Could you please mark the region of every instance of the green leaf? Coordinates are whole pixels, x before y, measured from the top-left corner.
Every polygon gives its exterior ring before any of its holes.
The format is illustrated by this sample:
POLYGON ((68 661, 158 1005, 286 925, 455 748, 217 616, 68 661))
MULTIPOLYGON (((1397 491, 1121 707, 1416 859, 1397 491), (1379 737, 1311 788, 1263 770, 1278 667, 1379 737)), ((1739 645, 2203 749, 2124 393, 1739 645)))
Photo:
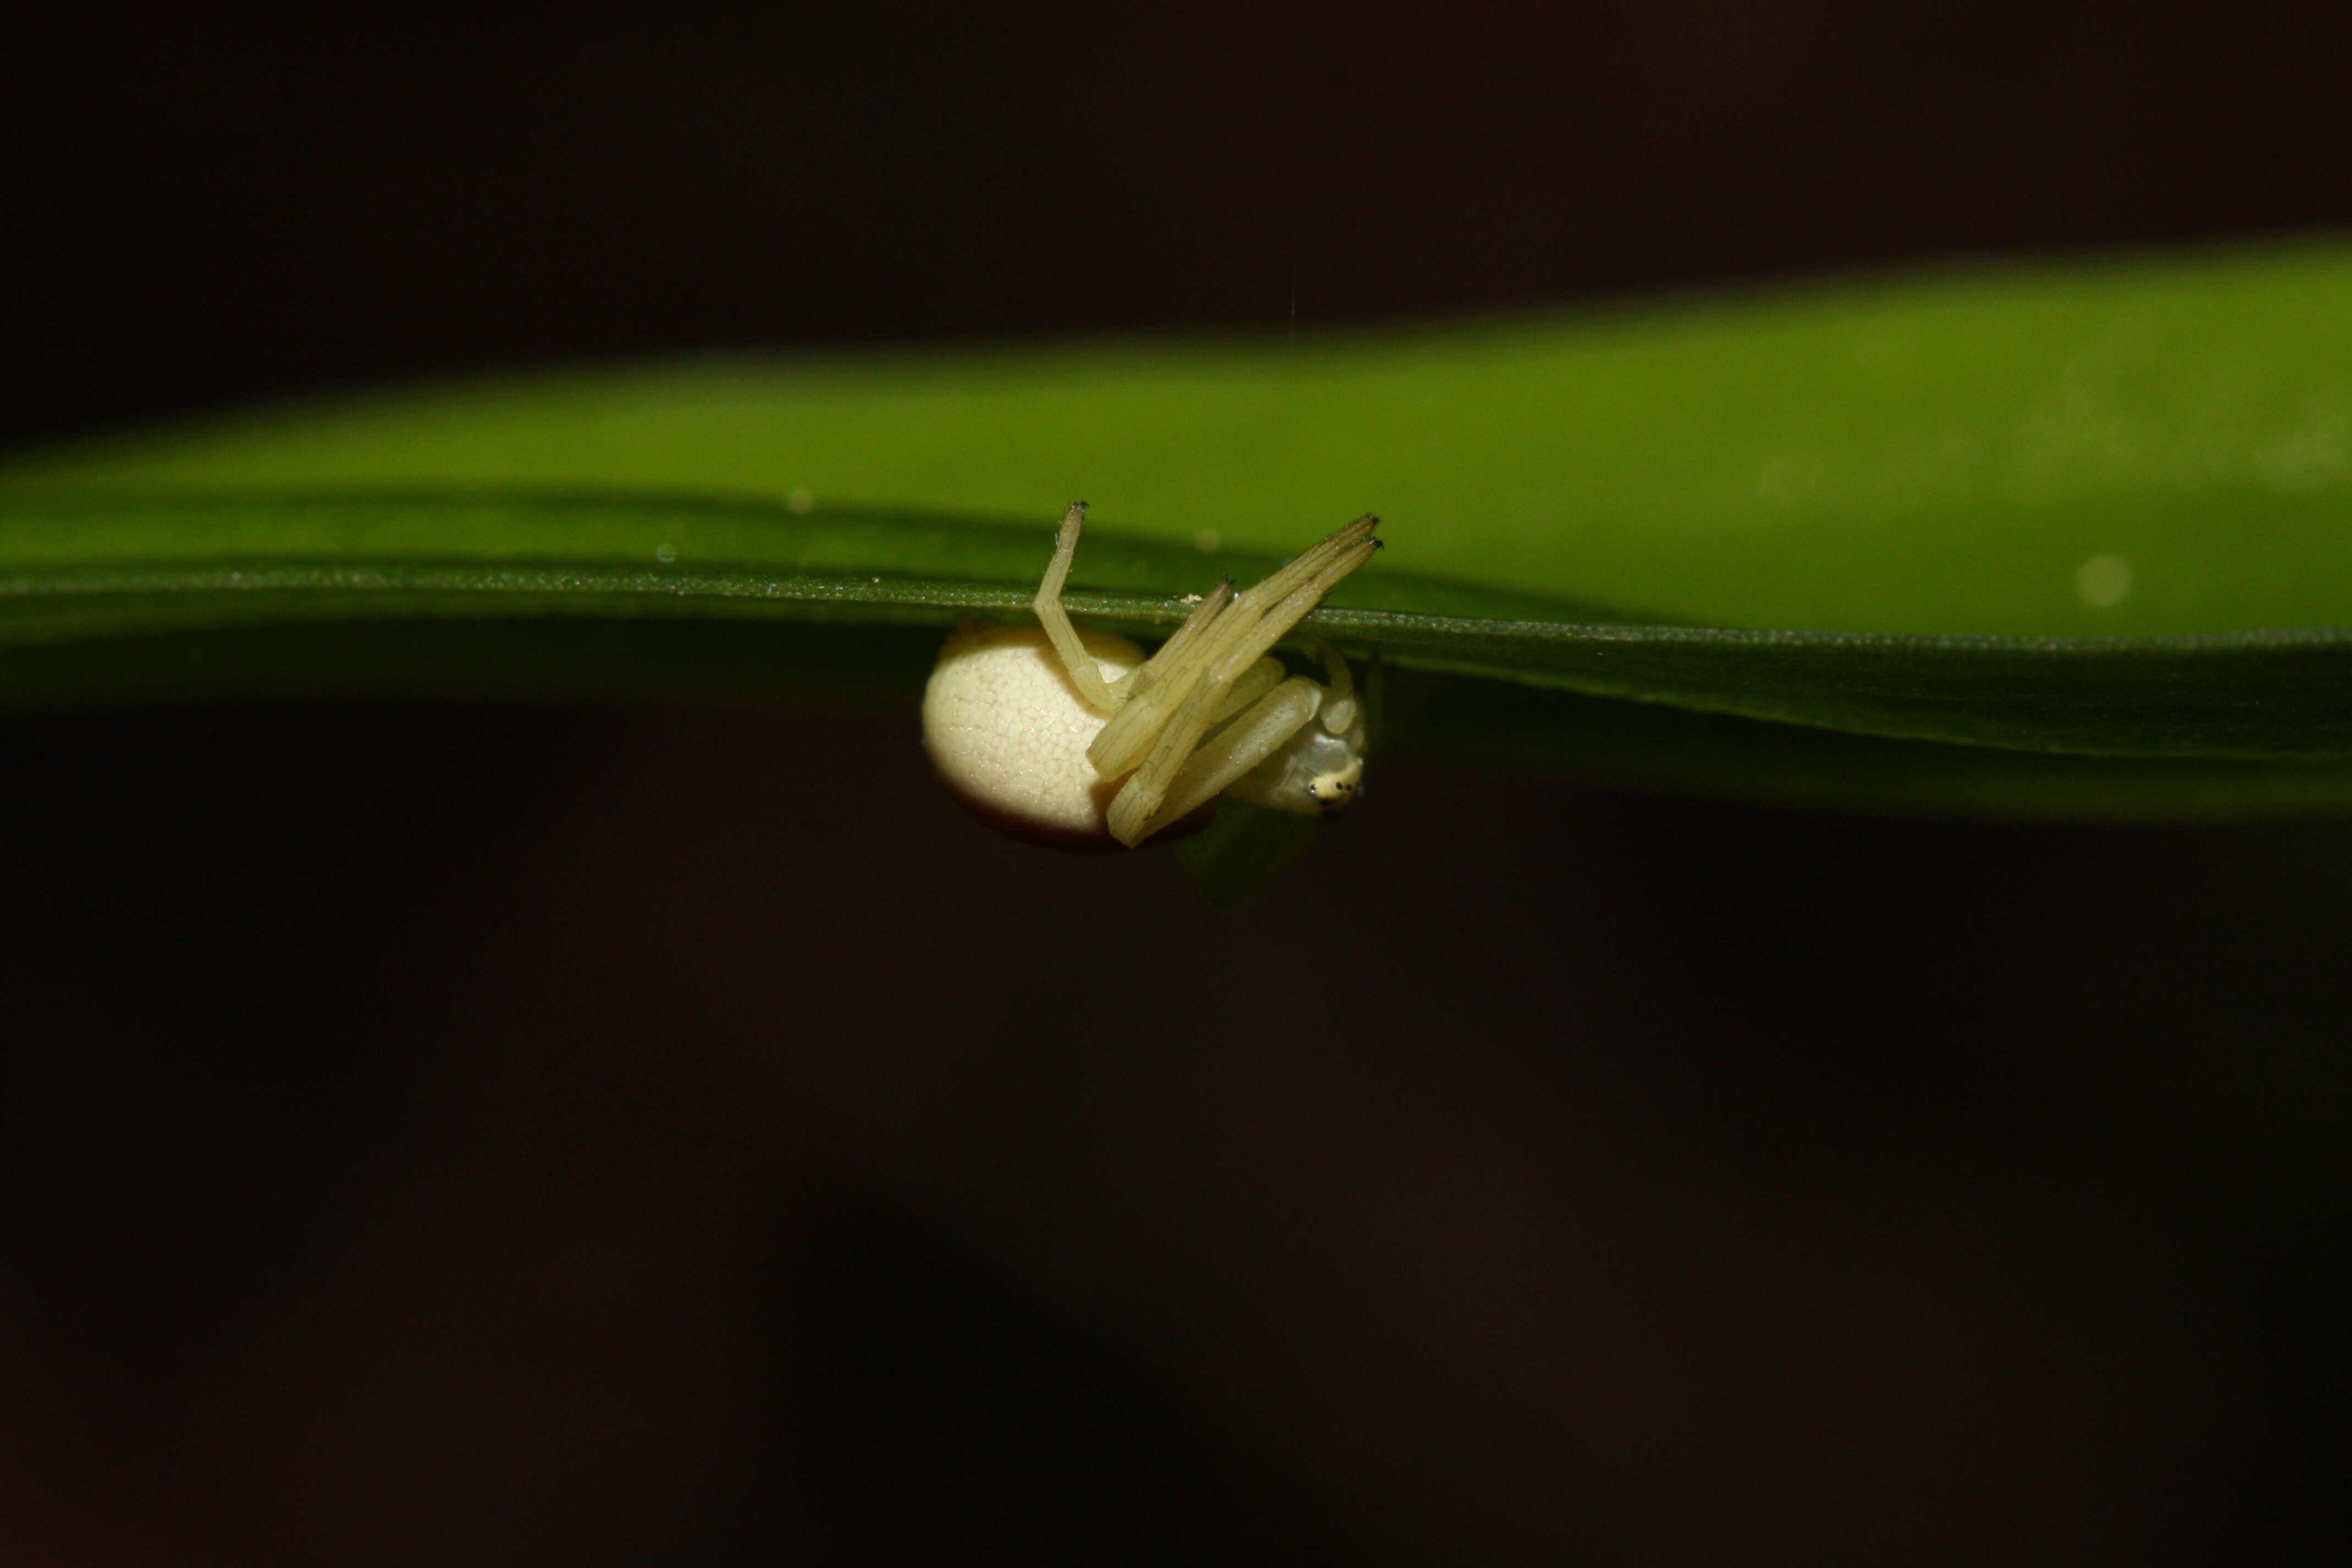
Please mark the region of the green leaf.
POLYGON ((1419 735, 1447 749, 1811 800, 2068 815, 2201 815, 2340 805, 2352 789, 2352 248, 2320 246, 1951 276, 1617 312, 1282 341, 1144 342, 681 364, 521 377, 235 417, 0 464, 0 700, 44 701, 283 690, 436 689, 725 695, 912 693, 940 627, 963 613, 1022 614, 1066 501, 1094 500, 1073 608, 1143 630, 1168 626, 1223 572, 1249 576, 1369 506, 1391 546, 1305 629, 1395 665, 1462 675, 1427 702, 1419 735))

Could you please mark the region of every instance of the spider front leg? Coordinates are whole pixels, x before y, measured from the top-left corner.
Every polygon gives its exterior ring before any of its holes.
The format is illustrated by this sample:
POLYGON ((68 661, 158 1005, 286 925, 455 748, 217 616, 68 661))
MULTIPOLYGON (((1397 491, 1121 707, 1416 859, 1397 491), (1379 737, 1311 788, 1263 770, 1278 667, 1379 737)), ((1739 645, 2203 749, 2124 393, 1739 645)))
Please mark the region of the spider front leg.
POLYGON ((1164 799, 1144 826, 1139 838, 1154 835, 1226 791, 1279 752, 1315 719, 1326 698, 1324 689, 1307 677, 1293 676, 1285 679, 1196 748, 1170 782, 1164 799))
MULTIPOLYGON (((1260 745, 1255 734, 1237 739, 1231 756, 1216 742, 1204 746, 1202 739, 1226 705, 1233 689, 1342 579, 1360 566, 1379 547, 1368 518, 1350 525, 1288 569, 1242 595, 1207 631, 1199 656, 1207 667, 1160 730, 1141 764, 1115 798, 1107 817, 1113 837, 1132 847, 1177 818, 1175 793, 1196 752, 1209 751, 1213 759, 1192 782, 1223 772, 1236 756, 1255 751, 1253 764, 1269 755, 1312 717, 1322 700, 1322 688, 1302 677, 1282 683, 1228 729, 1255 720, 1272 739, 1260 745), (1256 595, 1268 587, 1281 594, 1270 605, 1256 595)), ((1238 779, 1248 768, 1236 768, 1230 777, 1238 779)))
POLYGON ((1325 817, 1347 807, 1360 791, 1368 740, 1367 704, 1359 695, 1346 661, 1327 646, 1319 656, 1332 680, 1311 722, 1301 726, 1277 752, 1266 757, 1260 767, 1234 783, 1227 791, 1233 797, 1269 809, 1325 817))
MULTIPOLYGON (((1276 639, 1318 602, 1324 593, 1379 548, 1370 536, 1379 520, 1369 515, 1346 525, 1252 587, 1234 595, 1227 578, 1135 678, 1124 706, 1088 746, 1088 756, 1106 778, 1129 773, 1146 762, 1192 693, 1222 657, 1270 619, 1277 626, 1276 639)), ((1213 707, 1203 729, 1226 718, 1231 692, 1213 707)), ((1256 649, 1261 658, 1273 645, 1269 640, 1256 649)))

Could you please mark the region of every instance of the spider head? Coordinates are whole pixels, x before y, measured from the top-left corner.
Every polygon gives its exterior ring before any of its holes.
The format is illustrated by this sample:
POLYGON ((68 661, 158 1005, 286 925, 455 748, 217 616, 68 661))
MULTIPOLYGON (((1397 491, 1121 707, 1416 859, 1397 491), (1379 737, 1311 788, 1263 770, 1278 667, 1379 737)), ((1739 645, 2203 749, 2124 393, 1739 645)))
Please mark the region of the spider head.
POLYGON ((1363 769, 1360 759, 1351 752, 1341 766, 1313 774, 1303 784, 1304 795, 1323 813, 1330 816, 1343 809, 1360 794, 1363 769))

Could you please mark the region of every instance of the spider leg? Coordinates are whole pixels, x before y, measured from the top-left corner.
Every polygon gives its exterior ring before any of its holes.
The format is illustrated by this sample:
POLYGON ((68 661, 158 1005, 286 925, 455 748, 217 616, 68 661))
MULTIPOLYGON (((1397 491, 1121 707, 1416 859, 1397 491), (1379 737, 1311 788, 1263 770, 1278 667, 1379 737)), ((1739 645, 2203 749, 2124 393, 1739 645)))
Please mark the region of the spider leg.
POLYGON ((1055 552, 1032 605, 1080 696, 1102 713, 1115 714, 1123 707, 1124 694, 1116 692, 1085 648, 1061 601, 1062 589, 1070 569, 1083 522, 1086 502, 1072 503, 1060 526, 1055 552))
MULTIPOLYGON (((1112 752, 1118 765, 1106 768, 1095 754, 1103 748, 1100 735, 1089 751, 1089 759, 1101 775, 1111 778, 1132 769, 1172 714, 1169 706, 1191 691, 1206 670, 1200 659, 1186 660, 1180 655, 1170 662, 1181 671, 1172 683, 1160 689, 1160 700, 1148 707, 1133 689, 1129 692, 1129 705, 1120 715, 1136 714, 1151 728, 1130 725, 1122 734, 1132 732, 1141 737, 1133 749, 1123 755, 1112 752)), ((1208 720, 1209 728, 1215 729, 1252 706, 1284 680, 1287 673, 1278 659, 1264 656, 1234 679, 1208 720)), ((1123 677, 1122 680, 1150 671, 1150 664, 1123 677)), ((1113 735, 1114 745, 1121 742, 1121 735, 1113 735)))
POLYGON ((1087 755, 1103 777, 1117 777, 1136 767, 1209 669, 1234 630, 1238 595, 1233 595, 1221 607, 1223 612, 1213 619, 1202 622, 1202 631, 1180 647, 1173 637, 1144 667, 1152 672, 1128 693, 1129 700, 1090 743, 1087 755))
POLYGON ((1343 526, 1244 592, 1261 605, 1276 603, 1322 573, 1326 567, 1347 552, 1370 540, 1380 521, 1376 515, 1367 514, 1343 526))
POLYGON ((1261 697, 1236 719, 1198 746, 1171 781, 1165 798, 1139 835, 1146 838, 1180 820, 1221 794, 1274 753, 1315 717, 1324 699, 1323 688, 1307 677, 1292 675, 1261 697))
POLYGON ((1152 657, 1111 684, 1122 702, 1132 701, 1139 693, 1156 684, 1160 674, 1182 662, 1186 650, 1201 637, 1234 596, 1234 582, 1229 576, 1221 580, 1152 657))
POLYGON ((1210 724, 1213 731, 1254 705, 1268 692, 1283 682, 1289 673, 1279 660, 1269 656, 1261 658, 1235 680, 1211 718, 1210 724))
MULTIPOLYGON (((1228 604, 1197 637, 1180 646, 1176 637, 1156 654, 1121 710, 1090 744, 1088 758, 1104 777, 1117 777, 1141 763, 1198 683, 1227 651, 1246 638, 1264 619, 1277 616, 1296 595, 1313 590, 1301 607, 1283 621, 1280 637, 1338 582, 1379 546, 1370 536, 1379 519, 1369 515, 1346 525, 1252 587, 1232 595, 1228 604)), ((1261 657, 1273 647, 1269 640, 1252 658, 1261 657)))
MULTIPOLYGON (((1113 837, 1132 847, 1148 836, 1174 780, 1224 703, 1231 688, 1338 584, 1376 552, 1380 542, 1369 537, 1370 518, 1335 533, 1333 541, 1352 534, 1352 542, 1333 552, 1316 548, 1321 563, 1302 582, 1288 568, 1241 595, 1217 623, 1203 658, 1213 659, 1151 742, 1149 754, 1116 796, 1107 818, 1113 837), (1279 580, 1288 590, 1267 608, 1253 597, 1279 580)), ((1097 770, 1112 774, 1097 758, 1097 770)))
POLYGON ((1318 649, 1318 656, 1330 678, 1329 695, 1320 710, 1319 716, 1325 731, 1336 735, 1345 734, 1355 723, 1359 709, 1351 673, 1345 660, 1327 643, 1318 649))

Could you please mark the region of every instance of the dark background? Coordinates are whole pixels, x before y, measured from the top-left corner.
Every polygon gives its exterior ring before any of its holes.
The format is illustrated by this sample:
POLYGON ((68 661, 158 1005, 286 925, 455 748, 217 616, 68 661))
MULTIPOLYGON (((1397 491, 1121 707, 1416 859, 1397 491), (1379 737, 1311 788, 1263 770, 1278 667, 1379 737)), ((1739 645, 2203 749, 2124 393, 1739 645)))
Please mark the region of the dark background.
MULTIPOLYGON (((1237 916, 1202 909, 1165 855, 1066 859, 993 840, 940 799, 901 714, 354 705, 16 716, 0 740, 0 1557, 93 1563, 2275 1562, 2336 1531, 2347 1475, 2347 838, 2333 826, 2105 830, 1894 821, 1765 810, 1401 761, 1305 868, 1237 916)), ((402 375, 687 349, 1398 319, 2095 246, 2277 233, 2352 221, 2343 22, 1973 4, 1652 4, 1592 6, 770 6, 740 17, 548 9, 380 25, 339 15, 268 31, 100 5, 19 7, 0 29, 0 439, 12 445, 402 375)))

